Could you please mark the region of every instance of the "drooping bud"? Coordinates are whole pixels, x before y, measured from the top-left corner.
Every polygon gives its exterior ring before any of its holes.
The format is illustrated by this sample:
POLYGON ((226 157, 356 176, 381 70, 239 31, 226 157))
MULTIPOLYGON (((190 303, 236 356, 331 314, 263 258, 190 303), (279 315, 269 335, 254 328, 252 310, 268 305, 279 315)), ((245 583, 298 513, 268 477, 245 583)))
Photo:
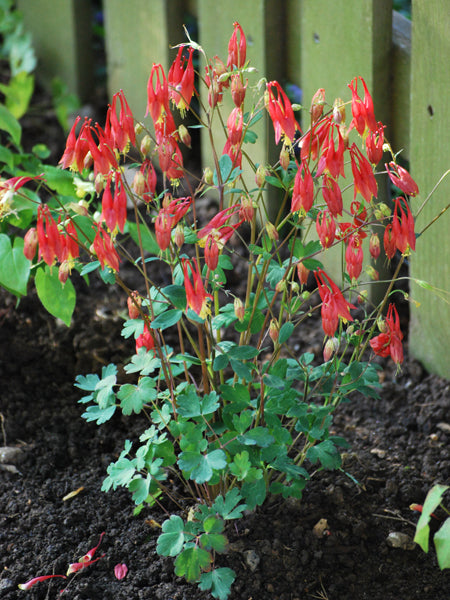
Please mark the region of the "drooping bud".
POLYGON ((381 315, 377 320, 377 326, 378 330, 382 333, 387 333, 389 329, 389 328, 384 319, 381 315))
POLYGON ((188 131, 186 127, 182 124, 178 127, 178 132, 180 139, 183 143, 183 144, 189 148, 191 148, 191 136, 188 131))
POLYGON ((38 236, 36 228, 32 227, 26 232, 24 239, 24 247, 23 251, 26 258, 31 261, 35 257, 38 244, 38 236))
POLYGON ((62 285, 66 283, 69 276, 71 270, 70 265, 68 261, 63 261, 60 265, 58 271, 58 278, 62 285))
POLYGON ((236 107, 240 108, 244 100, 246 92, 247 84, 244 87, 240 73, 236 73, 231 76, 231 93, 233 101, 236 107))
POLYGON ((314 95, 312 99, 310 111, 311 117, 311 121, 313 124, 320 119, 322 115, 325 102, 325 90, 320 87, 314 95))
POLYGON ((374 260, 377 260, 380 254, 380 241, 377 233, 372 233, 369 244, 369 250, 371 255, 374 260))
POLYGON ((278 241, 279 237, 279 236, 278 232, 276 228, 272 223, 268 222, 265 225, 266 231, 270 240, 274 241, 278 241))
POLYGON ((376 204, 376 207, 374 213, 377 220, 382 221, 385 217, 390 217, 391 213, 391 209, 385 203, 381 202, 376 204))
POLYGON ((328 362, 334 355, 338 350, 339 348, 339 340, 335 337, 333 337, 328 339, 324 347, 323 355, 324 361, 324 362, 328 362))
POLYGON ((359 294, 358 295, 357 300, 358 304, 365 304, 368 298, 368 291, 366 290, 361 290, 359 294))
POLYGON ((241 323, 244 319, 245 315, 245 307, 241 299, 237 297, 235 297, 234 302, 234 311, 236 316, 241 323))
POLYGON ((204 180, 207 185, 212 185, 214 181, 213 177, 214 177, 213 171, 208 167, 206 167, 203 172, 203 178, 204 180))
POLYGON ((205 246, 204 250, 205 262, 209 269, 213 271, 217 268, 218 264, 219 254, 219 250, 218 245, 216 240, 213 235, 208 235, 205 246))
POLYGON ((98 196, 104 189, 105 183, 105 179, 103 175, 99 172, 95 178, 94 184, 95 190, 98 196))
POLYGON ((141 134, 143 132, 144 128, 142 123, 137 121, 134 127, 135 135, 137 136, 141 134))
POLYGON ((303 263, 304 262, 298 262, 297 265, 297 272, 299 280, 301 285, 305 285, 307 283, 310 270, 305 267, 303 263))
POLYGON ((281 166, 285 171, 288 169, 290 161, 290 155, 288 150, 286 146, 284 144, 280 152, 279 161, 281 166))
POLYGON ((378 271, 374 269, 371 265, 367 265, 369 266, 366 266, 365 270, 369 277, 374 281, 378 281, 379 279, 379 275, 378 271))
POLYGON ((143 173, 140 171, 136 171, 133 181, 132 186, 133 191, 134 191, 137 196, 142 196, 146 188, 146 182, 143 173))
POLYGON ((273 318, 270 323, 269 328, 269 335, 273 342, 276 343, 278 342, 279 334, 279 326, 278 322, 276 318, 273 318))
POLYGON ((336 98, 333 104, 333 118, 334 122, 338 124, 345 123, 346 114, 345 111, 345 105, 342 99, 340 98, 336 98))
POLYGON ((266 177, 268 174, 267 170, 265 166, 261 164, 259 164, 255 174, 255 182, 258 188, 260 189, 264 186, 266 177))
POLYGON ((176 228, 174 234, 174 242, 178 248, 181 248, 184 243, 185 239, 183 224, 179 223, 176 228))
POLYGON ((287 285, 285 279, 282 279, 276 283, 275 290, 279 293, 281 293, 285 291, 287 287, 287 285))
POLYGON ((242 195, 241 198, 241 202, 239 212, 239 218, 244 220, 248 222, 252 222, 254 217, 254 211, 253 202, 251 197, 242 195))
POLYGON ((152 142, 150 137, 147 133, 142 139, 140 145, 140 151, 143 156, 147 156, 150 151, 152 142))
POLYGON ((140 314, 139 308, 142 304, 142 300, 137 290, 131 292, 131 296, 127 297, 127 304, 128 312, 130 319, 135 319, 139 318, 140 314))

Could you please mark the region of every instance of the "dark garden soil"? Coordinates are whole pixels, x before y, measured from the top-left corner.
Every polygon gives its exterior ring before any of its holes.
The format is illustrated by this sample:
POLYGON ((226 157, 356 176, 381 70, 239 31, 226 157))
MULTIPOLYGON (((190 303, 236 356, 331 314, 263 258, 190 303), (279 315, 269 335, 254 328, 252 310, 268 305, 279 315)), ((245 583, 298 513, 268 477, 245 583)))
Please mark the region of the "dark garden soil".
MULTIPOLYGON (((89 288, 79 281, 79 300, 70 330, 47 315, 33 292, 16 309, 14 299, 2 293, 0 320, 0 355, 2 443, 21 450, 7 461, 18 469, 14 474, 3 464, 0 473, 0 598, 57 599, 66 582, 57 579, 38 584, 26 593, 16 586, 40 574, 65 573, 68 566, 96 544, 100 533, 106 531, 101 547, 106 556, 73 578, 63 596, 74 600, 121 599, 172 600, 209 598, 175 576, 172 559, 157 557, 155 550, 159 530, 151 524, 166 519, 162 510, 145 510, 136 518, 127 491, 100 492, 107 465, 121 453, 123 441, 147 427, 143 419, 118 416, 100 428, 81 419, 80 392, 72 386, 76 374, 94 372, 110 362, 122 363, 132 350, 132 343, 120 337, 122 319, 117 311, 124 299, 94 280, 89 288), (115 579, 113 569, 117 563, 126 563, 130 571, 122 582, 115 579), (80 493, 64 501, 66 495, 81 488, 80 493)), ((438 570, 434 549, 426 556, 418 547, 394 548, 386 541, 391 532, 400 532, 412 540, 417 514, 408 509, 412 502, 422 503, 432 483, 450 481, 449 427, 450 383, 425 372, 417 362, 406 358, 401 374, 395 377, 388 364, 380 400, 358 397, 337 409, 334 430, 352 444, 345 457, 344 468, 359 484, 343 473, 322 471, 307 485, 302 502, 274 499, 228 530, 229 550, 218 562, 234 569, 238 575, 230 599, 276 600, 327 598, 331 600, 363 599, 446 600, 450 590, 450 573, 438 570), (317 537, 313 528, 322 518, 327 520, 326 534, 317 537)), ((318 320, 302 331, 301 350, 320 352, 323 334, 318 320)))

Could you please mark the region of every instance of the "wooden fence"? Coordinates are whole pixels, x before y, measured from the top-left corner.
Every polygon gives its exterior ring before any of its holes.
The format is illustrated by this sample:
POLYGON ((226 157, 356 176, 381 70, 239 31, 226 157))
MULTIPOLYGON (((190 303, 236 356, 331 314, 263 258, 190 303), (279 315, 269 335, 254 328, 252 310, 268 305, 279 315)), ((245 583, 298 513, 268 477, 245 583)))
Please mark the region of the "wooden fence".
MULTIPOLYGON (((198 40, 210 53, 225 57, 233 22, 238 21, 246 32, 250 62, 268 78, 291 83, 302 89, 305 106, 318 88, 325 87, 328 101, 336 97, 349 98, 347 83, 356 75, 363 76, 373 94, 377 118, 388 124, 387 135, 394 149, 403 149, 402 157, 410 162, 410 169, 422 193, 413 203, 416 211, 442 175, 450 168, 448 133, 450 129, 449 71, 450 57, 450 13, 447 0, 412 0, 412 23, 392 10, 392 0, 141 0, 103 0, 109 96, 123 88, 136 117, 144 117, 146 106, 146 85, 152 63, 157 61, 167 68, 175 54, 168 46, 185 41, 182 25, 188 22, 196 23, 198 40)), ((449 290, 450 254, 449 218, 447 213, 417 240, 417 253, 410 257, 411 291, 410 351, 431 371, 450 378, 450 306, 448 292, 445 299, 415 282, 424 281, 440 290, 449 290)), ((91 19, 89 0, 18 0, 28 28, 33 32, 41 74, 48 80, 55 75, 60 76, 83 101, 88 101, 93 79, 92 47, 88 42, 91 19)), ((417 219, 418 233, 448 204, 450 196, 450 176, 443 181, 417 219)), ((262 122, 259 133, 261 160, 273 134, 262 122)))

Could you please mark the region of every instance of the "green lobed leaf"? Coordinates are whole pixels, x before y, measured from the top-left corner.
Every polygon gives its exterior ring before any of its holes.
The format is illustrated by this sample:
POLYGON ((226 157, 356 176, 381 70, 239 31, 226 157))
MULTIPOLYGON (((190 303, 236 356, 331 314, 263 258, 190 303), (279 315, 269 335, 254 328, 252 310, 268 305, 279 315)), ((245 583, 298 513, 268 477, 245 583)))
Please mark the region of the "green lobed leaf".
POLYGON ((450 568, 450 516, 444 522, 438 531, 434 534, 434 542, 436 550, 438 562, 439 566, 441 570, 450 568))
POLYGON ((22 131, 20 124, 16 118, 12 114, 3 104, 0 104, 0 130, 5 131, 10 134, 12 140, 14 144, 18 147, 20 146, 21 135, 22 131))
POLYGON ((100 425, 111 419, 114 414, 117 407, 114 405, 106 408, 102 408, 96 404, 88 407, 82 416, 87 422, 95 421, 97 425, 100 425))
POLYGON ((199 546, 191 545, 187 547, 180 553, 175 561, 175 574, 180 577, 184 577, 188 582, 197 581, 200 577, 201 572, 209 568, 212 561, 213 560, 211 554, 199 546))
POLYGON ((184 310, 186 309, 186 291, 184 286, 178 285, 173 284, 166 287, 162 290, 163 293, 177 309, 184 310))
POLYGON ((158 537, 156 550, 159 555, 166 556, 171 556, 173 557, 179 555, 182 550, 185 541, 184 526, 184 522, 182 518, 177 515, 171 515, 171 517, 165 521, 162 526, 162 534, 158 537))
POLYGON ((70 196, 74 198, 76 197, 76 192, 73 180, 73 175, 70 171, 61 169, 50 165, 43 165, 44 177, 49 188, 64 196, 70 196))
POLYGON ((236 487, 226 492, 225 497, 218 495, 212 507, 223 519, 227 520, 239 518, 242 516, 242 512, 247 508, 247 504, 238 504, 242 499, 240 492, 236 487))
POLYGON ((222 567, 202 574, 200 578, 199 588, 204 591, 206 590, 210 590, 213 597, 219 600, 227 600, 231 590, 231 586, 235 579, 235 573, 231 568, 222 567))
POLYGON ((336 447, 331 440, 326 440, 316 445, 311 447, 307 451, 306 456, 314 465, 318 460, 325 469, 337 469, 341 467, 342 461, 340 454, 336 447))
POLYGON ((47 264, 44 268, 39 268, 36 273, 35 278, 35 284, 38 296, 46 310, 55 317, 62 320, 68 326, 70 326, 72 315, 75 307, 76 299, 76 294, 72 283, 69 278, 64 285, 58 280, 58 268, 51 269, 47 264))
POLYGON ((279 332, 279 336, 278 340, 280 344, 286 342, 289 337, 290 337, 294 330, 294 324, 291 322, 286 322, 281 327, 279 332))
POLYGON ((121 400, 121 408, 124 415, 130 415, 133 413, 139 414, 145 405, 156 399, 157 392, 156 392, 154 380, 148 377, 142 377, 137 385, 129 384, 123 384, 116 396, 121 400))
POLYGON ((155 318, 151 323, 151 329, 159 329, 163 330, 169 328, 175 324, 181 319, 183 312, 182 310, 173 309, 169 309, 155 318))
POLYGON ((427 553, 429 546, 429 537, 430 529, 428 524, 431 518, 431 514, 437 507, 439 505, 444 494, 448 488, 450 487, 438 484, 431 488, 427 495, 423 506, 422 513, 417 524, 414 540, 417 544, 419 544, 423 551, 427 553))
POLYGON ((125 366, 124 369, 126 373, 131 373, 140 372, 142 376, 148 375, 157 369, 160 365, 160 360, 154 356, 154 351, 147 351, 145 347, 141 347, 135 355, 131 358, 131 363, 125 366))
POLYGON ((23 254, 24 242, 22 238, 16 237, 12 247, 10 237, 5 234, 0 234, 0 285, 18 297, 26 295, 27 291, 27 285, 30 273, 30 261, 23 254))
POLYGON ((149 494, 149 490, 151 481, 150 475, 145 478, 138 476, 131 481, 128 485, 128 489, 132 494, 133 501, 138 505, 145 501, 145 500, 149 494))

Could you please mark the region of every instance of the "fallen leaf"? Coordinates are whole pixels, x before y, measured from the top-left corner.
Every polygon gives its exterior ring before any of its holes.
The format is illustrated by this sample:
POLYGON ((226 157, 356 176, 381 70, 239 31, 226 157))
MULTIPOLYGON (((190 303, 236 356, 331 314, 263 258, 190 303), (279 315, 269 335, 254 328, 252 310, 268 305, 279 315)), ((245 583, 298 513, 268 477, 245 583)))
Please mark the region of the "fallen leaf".
POLYGON ((68 500, 74 497, 84 490, 84 487, 79 487, 79 488, 69 493, 62 498, 62 500, 63 502, 68 500))

